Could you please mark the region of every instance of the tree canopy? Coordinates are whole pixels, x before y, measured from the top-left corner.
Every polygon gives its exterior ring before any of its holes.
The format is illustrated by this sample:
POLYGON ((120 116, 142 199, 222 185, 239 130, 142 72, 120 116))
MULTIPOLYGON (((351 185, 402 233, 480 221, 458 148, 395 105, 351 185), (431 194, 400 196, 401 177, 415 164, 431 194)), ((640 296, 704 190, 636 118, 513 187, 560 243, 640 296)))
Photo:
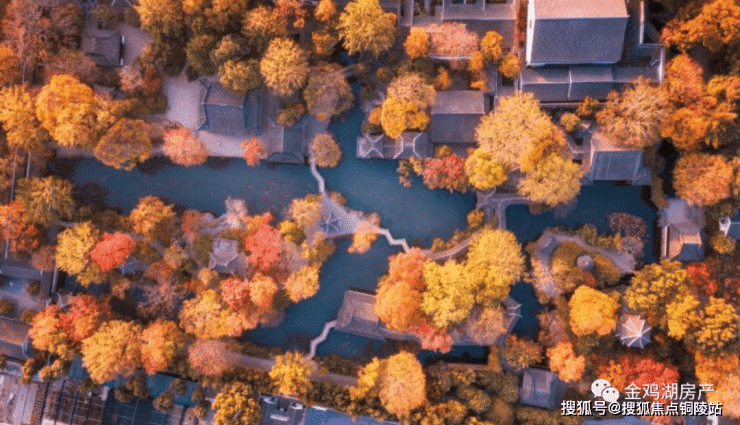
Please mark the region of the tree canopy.
POLYGON ((311 373, 311 367, 299 352, 292 351, 275 357, 275 361, 269 374, 272 381, 273 386, 278 394, 289 396, 303 396, 308 393, 311 387, 311 383, 309 378, 311 373))
POLYGON ((163 152, 175 163, 179 165, 186 166, 198 165, 203 163, 207 160, 208 154, 208 150, 203 141, 198 138, 188 128, 179 128, 167 131, 163 136, 164 142, 162 148, 163 152))
POLYGON ((140 348, 139 337, 142 329, 134 323, 118 320, 113 320, 107 322, 100 327, 96 333, 82 342, 82 361, 92 380, 100 385, 115 378, 119 375, 126 377, 134 373, 140 364, 140 348))
POLYGON ((396 15, 392 13, 386 13, 381 7, 378 0, 352 0, 345 8, 339 17, 339 24, 337 28, 344 45, 350 54, 361 52, 370 52, 377 56, 390 49, 396 38, 396 15))
POLYGON ((320 167, 336 167, 341 159, 342 155, 342 151, 340 146, 334 139, 331 133, 317 133, 311 141, 310 150, 311 157, 316 160, 316 165, 320 167))
POLYGON ((216 412, 214 420, 214 425, 227 425, 237 423, 247 425, 256 425, 260 422, 261 416, 261 407, 251 387, 246 383, 238 381, 231 381, 224 385, 214 399, 213 408, 216 412))
POLYGON ((564 140, 550 119, 540 108, 539 103, 531 93, 518 93, 512 96, 502 98, 496 110, 483 116, 476 130, 476 139, 480 147, 488 151, 494 159, 498 160, 509 170, 520 169, 525 172, 532 169, 534 164, 549 151, 564 146, 564 140))
POLYGON ((594 334, 601 336, 609 335, 617 326, 616 313, 619 306, 617 301, 618 297, 604 293, 585 285, 581 285, 575 290, 569 302, 570 312, 570 326, 573 333, 579 337, 594 334))
POLYGON ((152 149, 151 140, 149 136, 147 124, 141 120, 122 118, 115 123, 102 137, 96 146, 93 151, 96 159, 108 166, 118 169, 131 170, 140 162, 144 161, 150 156, 152 149))
POLYGON ((504 230, 486 228, 479 233, 471 243, 465 265, 465 276, 477 290, 475 295, 477 303, 487 306, 494 306, 503 301, 508 295, 510 287, 520 279, 524 272, 524 258, 521 252, 521 247, 515 235, 511 232, 504 230))
POLYGON ((42 178, 34 177, 18 180, 17 196, 16 200, 23 211, 24 215, 29 221, 44 226, 48 226, 58 220, 70 219, 75 211, 75 203, 72 197, 73 184, 61 178, 53 176, 42 178))
POLYGON ((7 143, 10 148, 19 147, 29 152, 35 152, 43 149, 45 143, 50 140, 49 134, 36 117, 36 110, 35 93, 26 85, 16 85, 4 88, 0 92, 0 120, 6 133, 7 143))
POLYGON ((677 262, 664 260, 657 264, 650 264, 635 272, 630 285, 625 292, 624 298, 628 306, 646 316, 651 324, 665 323, 666 318, 665 311, 667 304, 681 294, 689 289, 689 280, 687 272, 681 268, 681 264, 677 262))
POLYGON ((525 175, 518 185, 518 192, 534 201, 540 202, 552 207, 562 203, 567 203, 575 199, 580 194, 582 173, 580 165, 557 154, 551 154, 536 164, 532 170, 525 175))
POLYGON ((682 155, 678 160, 673 172, 673 184, 679 197, 684 199, 693 205, 712 205, 730 196, 730 186, 733 176, 733 167, 723 157, 718 155, 696 153, 682 155))
POLYGON ((268 88, 281 96, 289 96, 301 88, 305 83, 309 73, 309 69, 305 54, 301 48, 291 39, 287 38, 277 38, 271 40, 265 53, 260 62, 260 71, 268 88))
POLYGON ((338 115, 350 108, 355 100, 350 86, 345 77, 342 69, 336 64, 323 64, 312 69, 308 77, 307 84, 303 92, 303 97, 307 104, 308 112, 320 121, 325 121, 336 115, 338 115))
POLYGON ((464 266, 450 259, 443 266, 431 261, 424 263, 423 275, 427 290, 423 291, 421 309, 431 320, 434 326, 439 329, 447 329, 450 325, 460 323, 468 317, 475 302, 475 296, 474 291, 477 283, 465 276, 465 270, 464 266))
POLYGON ((414 409, 423 404, 426 399, 426 378, 418 359, 412 354, 405 350, 382 361, 382 365, 378 382, 378 394, 383 405, 387 411, 400 417, 406 417, 414 409))

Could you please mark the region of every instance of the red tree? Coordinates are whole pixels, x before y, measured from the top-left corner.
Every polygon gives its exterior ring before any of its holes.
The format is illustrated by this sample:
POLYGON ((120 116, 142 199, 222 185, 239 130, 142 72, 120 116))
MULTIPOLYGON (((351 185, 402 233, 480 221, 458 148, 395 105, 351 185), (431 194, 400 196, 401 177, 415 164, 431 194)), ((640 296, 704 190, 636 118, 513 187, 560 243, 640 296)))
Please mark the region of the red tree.
POLYGON ((283 250, 282 236, 279 230, 268 224, 261 224, 256 230, 246 237, 245 244, 245 249, 248 253, 249 263, 259 271, 267 272, 274 268, 281 256, 283 250))
POLYGON ((426 319, 422 319, 417 325, 408 329, 409 332, 420 337, 422 345, 422 349, 437 351, 444 353, 450 352, 452 345, 452 339, 451 335, 442 330, 438 329, 430 324, 426 319))
POLYGON ((465 160, 453 153, 442 158, 429 158, 424 160, 423 179, 424 184, 431 189, 441 188, 448 189, 451 193, 455 190, 465 192, 469 184, 465 170, 465 160))
POLYGON ((0 235, 4 239, 10 241, 10 249, 12 253, 23 252, 29 252, 35 250, 39 245, 38 237, 39 233, 38 229, 29 221, 26 218, 22 208, 18 202, 14 202, 8 205, 0 205, 0 235))
POLYGON ((110 319, 111 311, 108 303, 99 301, 94 296, 87 294, 74 296, 68 308, 67 312, 60 315, 60 323, 66 335, 75 342, 79 342, 95 333, 104 322, 110 319))
POLYGON ((659 362, 647 355, 629 354, 623 354, 619 359, 610 361, 607 363, 602 363, 597 372, 597 376, 608 380, 614 388, 622 391, 632 384, 639 387, 641 394, 645 392, 645 386, 656 384, 657 388, 660 392, 657 397, 647 397, 646 399, 655 401, 661 399, 664 394, 661 390, 664 388, 663 384, 667 384, 678 383, 678 371, 673 365, 659 362))
POLYGON ((690 263, 684 268, 690 277, 692 286, 696 287, 701 293, 707 296, 714 296, 719 289, 719 283, 716 278, 716 275, 718 271, 718 260, 714 259, 708 259, 701 262, 690 263))
POLYGON ((231 277, 221 281, 221 294, 223 301, 227 303, 232 310, 237 311, 244 310, 250 303, 250 282, 245 279, 240 279, 235 277, 231 277))
POLYGON ((248 166, 254 166, 258 165, 261 158, 265 153, 265 147, 255 138, 251 138, 253 139, 243 141, 241 144, 241 148, 243 152, 244 158, 248 166))
POLYGON ((185 166, 189 166, 201 164, 205 162, 208 155, 208 151, 204 143, 199 139, 187 128, 179 128, 166 132, 163 137, 164 143, 162 148, 164 153, 174 162, 179 165, 185 166))
POLYGON ((423 252, 420 248, 415 247, 406 252, 402 252, 391 257, 389 261, 389 279, 393 282, 404 282, 409 285, 411 289, 420 291, 424 289, 423 274, 423 266, 426 258, 423 252))
POLYGON ((100 268, 102 272, 107 272, 121 266, 132 253, 136 245, 136 241, 127 234, 120 232, 116 232, 112 234, 105 232, 101 239, 90 252, 90 257, 100 268))

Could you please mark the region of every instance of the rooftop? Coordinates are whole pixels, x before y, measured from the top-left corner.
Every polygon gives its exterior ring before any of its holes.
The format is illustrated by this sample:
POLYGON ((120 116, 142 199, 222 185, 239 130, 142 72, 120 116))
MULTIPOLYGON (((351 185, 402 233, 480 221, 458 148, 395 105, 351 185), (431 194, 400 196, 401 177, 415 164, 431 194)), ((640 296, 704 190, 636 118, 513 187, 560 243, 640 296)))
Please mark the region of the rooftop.
POLYGON ((538 19, 570 19, 581 18, 628 17, 625 0, 602 0, 598 1, 588 0, 533 0, 536 15, 538 19))
POLYGON ((484 93, 476 90, 452 90, 448 91, 440 91, 436 93, 434 102, 431 109, 432 115, 439 114, 456 114, 481 115, 486 114, 484 93))

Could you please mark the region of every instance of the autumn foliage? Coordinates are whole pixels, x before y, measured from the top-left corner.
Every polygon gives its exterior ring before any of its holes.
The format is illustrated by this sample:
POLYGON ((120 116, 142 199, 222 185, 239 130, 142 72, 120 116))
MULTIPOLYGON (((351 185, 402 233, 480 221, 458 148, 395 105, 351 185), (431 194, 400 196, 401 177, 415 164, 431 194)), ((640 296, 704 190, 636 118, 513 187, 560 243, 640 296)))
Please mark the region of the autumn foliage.
POLYGON ((611 333, 616 327, 616 312, 618 304, 614 297, 587 286, 580 286, 575 291, 569 302, 570 310, 570 323, 571 329, 575 335, 581 337, 586 335, 595 334, 601 336, 605 336, 611 333))
POLYGON ((140 344, 138 338, 141 332, 141 327, 133 323, 119 320, 112 320, 102 325, 96 333, 82 342, 82 361, 92 380, 100 384, 116 378, 118 375, 129 376, 140 366, 140 344))
POLYGON ((282 236, 279 230, 266 223, 261 225, 253 232, 246 237, 245 242, 245 249, 248 253, 248 258, 251 265, 260 271, 267 272, 276 266, 281 257, 283 250, 283 243, 282 236))
POLYGON ((179 165, 185 166, 189 166, 201 164, 205 162, 208 155, 208 151, 204 143, 199 139, 187 128, 178 128, 166 132, 163 137, 164 141, 162 148, 164 153, 174 162, 179 165))
POLYGON ((414 355, 405 350, 382 361, 383 365, 379 374, 378 391, 380 399, 387 411, 400 417, 405 417, 415 408, 423 404, 426 399, 426 378, 420 363, 414 355))
POLYGON ((170 366, 175 358, 184 348, 184 341, 182 333, 176 323, 171 321, 156 321, 148 325, 142 332, 140 337, 141 341, 141 363, 144 370, 149 374, 153 374, 159 371, 166 371, 170 366))
POLYGON ((733 176, 733 168, 722 156, 707 154, 688 154, 680 157, 674 170, 674 186, 678 195, 693 205, 712 205, 730 196, 730 183, 733 176))
POLYGON ((102 272, 107 272, 121 266, 131 254, 136 245, 136 241, 127 234, 120 232, 116 232, 112 234, 108 233, 104 233, 101 239, 90 252, 90 257, 100 268, 102 272))
POLYGON ((423 177, 424 184, 431 189, 443 188, 449 190, 451 193, 456 190, 465 193, 469 185, 467 175, 465 171, 465 160, 454 153, 440 158, 428 158, 424 160, 423 177))
POLYGON ((243 141, 240 145, 246 162, 248 166, 252 167, 258 165, 260 160, 265 154, 265 147, 255 138, 243 141))

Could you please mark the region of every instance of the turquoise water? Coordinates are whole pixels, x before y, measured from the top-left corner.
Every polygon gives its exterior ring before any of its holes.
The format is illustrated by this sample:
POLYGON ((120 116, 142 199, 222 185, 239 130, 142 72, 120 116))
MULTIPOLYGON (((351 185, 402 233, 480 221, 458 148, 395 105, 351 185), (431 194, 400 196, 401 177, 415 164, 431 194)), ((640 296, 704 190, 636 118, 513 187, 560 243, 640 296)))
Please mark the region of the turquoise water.
MULTIPOLYGON (((92 159, 76 161, 73 179, 80 186, 88 182, 97 183, 109 189, 106 199, 107 204, 128 213, 142 196, 151 195, 162 197, 185 207, 221 214, 224 210, 223 202, 228 195, 245 199, 251 213, 270 211, 281 217, 292 199, 317 192, 317 186, 306 166, 284 165, 248 168, 242 159, 233 159, 223 168, 165 166, 153 174, 144 174, 137 170, 129 172, 111 169, 92 159)), ((417 179, 411 189, 402 187, 395 172, 397 165, 395 161, 355 159, 356 140, 363 117, 359 108, 355 108, 340 122, 329 126, 344 151, 344 157, 337 169, 320 169, 329 190, 339 191, 345 195, 349 207, 367 212, 378 212, 382 217, 382 225, 390 229, 395 237, 406 238, 410 244, 429 246, 435 237, 449 238, 455 230, 465 228, 465 216, 475 205, 474 194, 452 194, 442 190, 428 191, 417 179)), ((321 288, 315 297, 288 308, 283 322, 278 327, 262 328, 246 333, 247 338, 261 345, 306 349, 311 338, 319 334, 325 322, 335 318, 345 291, 350 288, 374 290, 379 277, 387 271, 387 257, 400 249, 396 247, 390 247, 384 238, 379 238, 369 253, 363 255, 347 254, 349 240, 337 241, 337 250, 321 270, 321 288)), ((536 238, 546 227, 557 226, 576 228, 586 223, 593 223, 602 231, 606 230, 606 214, 615 211, 626 211, 645 218, 651 231, 646 246, 646 259, 652 260, 652 230, 656 215, 643 188, 601 183, 583 188, 577 207, 564 218, 556 218, 552 213, 531 215, 525 206, 512 206, 507 209, 507 224, 523 244, 536 238)), ((512 296, 522 304, 523 319, 517 324, 516 331, 533 337, 537 327, 535 314, 539 309, 530 285, 520 282, 512 290, 512 296)), ((365 338, 344 336, 333 331, 328 341, 320 346, 319 353, 342 352, 361 355, 365 349, 377 350, 383 348, 365 338)), ((486 355, 481 347, 457 347, 450 355, 456 359, 481 359, 486 355)), ((435 357, 426 351, 422 356, 431 359, 435 357)))
MULTIPOLYGON (((265 164, 250 169, 241 159, 233 159, 223 169, 214 169, 203 166, 188 167, 166 166, 151 175, 135 170, 128 172, 111 169, 92 159, 76 161, 73 179, 78 186, 91 182, 100 184, 110 190, 105 199, 107 204, 128 213, 142 196, 153 195, 168 199, 182 206, 221 214, 224 210, 223 202, 228 195, 245 199, 251 213, 271 211, 281 217, 292 199, 317 192, 317 186, 306 166, 284 165, 268 168, 265 164)), ((397 165, 395 161, 355 159, 355 147, 363 117, 359 108, 354 108, 340 124, 333 124, 329 127, 344 150, 344 158, 336 169, 319 169, 326 180, 328 189, 343 192, 349 207, 367 212, 378 212, 382 218, 382 225, 390 229, 395 237, 406 238, 409 243, 429 246, 435 237, 449 238, 455 230, 466 227, 465 215, 475 206, 474 194, 454 194, 441 190, 429 191, 417 180, 411 189, 402 187, 395 172, 397 165)), ((389 246, 384 238, 379 238, 369 253, 363 255, 347 254, 348 240, 337 240, 337 250, 321 269, 321 290, 312 298, 288 308, 283 322, 277 327, 257 329, 246 334, 249 339, 261 345, 305 348, 311 338, 319 334, 325 322, 335 318, 345 291, 350 288, 374 290, 379 277, 387 271, 387 257, 401 249, 389 246)))

